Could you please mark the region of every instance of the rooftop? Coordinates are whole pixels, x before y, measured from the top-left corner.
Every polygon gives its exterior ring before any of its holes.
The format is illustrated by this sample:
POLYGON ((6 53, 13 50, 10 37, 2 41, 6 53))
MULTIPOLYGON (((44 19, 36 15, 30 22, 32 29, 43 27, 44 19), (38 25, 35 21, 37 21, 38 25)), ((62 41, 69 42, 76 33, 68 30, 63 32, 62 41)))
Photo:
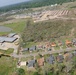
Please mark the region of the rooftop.
POLYGON ((50 63, 48 64, 53 64, 55 60, 54 58, 55 57, 51 55, 50 57, 46 59, 46 62, 50 63))
POLYGON ((34 67, 35 61, 37 60, 30 60, 28 63, 28 67, 34 67))
POLYGON ((29 48, 30 51, 35 50, 36 50, 36 46, 33 46, 29 48))
POLYGON ((12 42, 16 40, 18 38, 10 37, 0 37, 0 43, 5 42, 12 42))
POLYGON ((65 54, 64 55, 64 60, 65 58, 67 62, 68 61, 72 59, 73 55, 72 53, 67 53, 65 54))
POLYGON ((41 58, 37 60, 39 66, 43 66, 44 64, 44 57, 41 58))
POLYGON ((58 63, 59 62, 63 62, 64 57, 62 56, 64 55, 58 55, 57 58, 58 63))
POLYGON ((76 51, 75 52, 74 50, 73 55, 76 56, 76 51))
POLYGON ((66 39, 66 44, 71 44, 71 41, 67 40, 66 39))
POLYGON ((11 33, 7 35, 9 36, 7 37, 12 37, 17 34, 15 33, 11 33))

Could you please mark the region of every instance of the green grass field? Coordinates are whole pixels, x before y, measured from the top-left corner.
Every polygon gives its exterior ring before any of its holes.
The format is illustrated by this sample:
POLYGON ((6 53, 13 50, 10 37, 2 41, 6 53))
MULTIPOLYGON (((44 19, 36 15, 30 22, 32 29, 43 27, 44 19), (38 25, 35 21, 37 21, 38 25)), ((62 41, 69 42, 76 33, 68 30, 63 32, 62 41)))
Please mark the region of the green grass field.
POLYGON ((0 32, 0 36, 3 35, 9 34, 11 32, 0 32))
POLYGON ((0 32, 0 35, 5 35, 13 32, 17 33, 21 33, 24 29, 26 25, 26 21, 23 20, 24 21, 20 20, 22 21, 19 21, 15 23, 3 24, 7 27, 11 27, 9 28, 14 29, 10 32, 0 32))
POLYGON ((38 43, 32 42, 28 42, 23 45, 24 48, 28 48, 32 46, 36 46, 38 43))
POLYGON ((13 32, 21 33, 24 29, 26 24, 25 21, 20 21, 20 22, 8 24, 4 25, 13 29, 12 33, 13 32))
POLYGON ((10 57, 8 57, 2 56, 0 59, 0 75, 12 75, 16 70, 16 60, 14 60, 10 57))
POLYGON ((5 50, 0 50, 1 53, 5 54, 9 54, 13 53, 13 49, 9 48, 11 49, 5 50))

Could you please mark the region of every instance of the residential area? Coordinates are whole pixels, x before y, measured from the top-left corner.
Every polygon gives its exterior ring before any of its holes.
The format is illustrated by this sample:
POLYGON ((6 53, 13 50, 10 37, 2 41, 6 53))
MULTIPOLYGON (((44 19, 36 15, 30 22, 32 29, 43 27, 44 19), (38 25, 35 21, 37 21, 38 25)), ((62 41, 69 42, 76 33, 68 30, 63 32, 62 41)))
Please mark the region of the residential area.
MULTIPOLYGON (((17 4, 7 6, 3 7, 0 7, 0 75, 76 75, 76 1, 74 0, 70 1, 72 0, 28 0, 28 1, 17 4)), ((12 4, 13 2, 15 0, 12 0, 12 4)))
POLYGON ((27 70, 30 69, 28 70, 33 70, 31 69, 36 67, 36 65, 37 63, 39 67, 44 66, 47 62, 49 64, 53 64, 57 62, 59 63, 59 64, 64 62, 64 60, 67 62, 71 61, 74 56, 76 56, 76 51, 72 51, 74 52, 69 53, 71 52, 64 52, 64 55, 63 53, 59 54, 54 55, 56 54, 50 54, 45 57, 45 54, 44 56, 40 55, 39 54, 40 57, 36 59, 35 56, 33 59, 26 61, 20 61, 19 59, 17 66, 18 68, 27 66, 27 70))
MULTIPOLYGON (((19 44, 20 36, 18 34, 14 33, 10 33, 10 34, 4 36, 0 36, 0 50, 8 50, 9 48, 13 49, 13 53, 9 56, 16 58, 18 58, 18 60, 16 66, 17 68, 21 68, 24 67, 28 70, 36 70, 36 66, 43 67, 41 66, 45 66, 46 63, 50 64, 59 63, 59 64, 64 62, 64 61, 68 62, 72 60, 74 56, 75 58, 76 54, 76 41, 75 37, 74 39, 68 39, 63 41, 59 40, 55 40, 52 42, 49 41, 45 42, 39 42, 35 45, 33 45, 29 47, 20 47, 20 50, 19 48, 19 44)), ((70 71, 69 69, 68 71, 70 71)))

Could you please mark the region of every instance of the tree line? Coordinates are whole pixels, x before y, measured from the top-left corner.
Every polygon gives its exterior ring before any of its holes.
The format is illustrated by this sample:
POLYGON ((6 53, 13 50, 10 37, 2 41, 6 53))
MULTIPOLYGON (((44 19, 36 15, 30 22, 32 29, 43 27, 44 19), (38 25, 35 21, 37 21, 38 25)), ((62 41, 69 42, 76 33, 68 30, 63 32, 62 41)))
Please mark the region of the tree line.
POLYGON ((5 12, 13 10, 21 9, 28 8, 32 8, 45 6, 53 4, 57 4, 55 3, 60 4, 61 4, 65 2, 69 2, 76 1, 76 0, 47 0, 49 1, 45 0, 30 0, 32 1, 24 2, 16 4, 3 7, 0 8, 0 12, 5 12))

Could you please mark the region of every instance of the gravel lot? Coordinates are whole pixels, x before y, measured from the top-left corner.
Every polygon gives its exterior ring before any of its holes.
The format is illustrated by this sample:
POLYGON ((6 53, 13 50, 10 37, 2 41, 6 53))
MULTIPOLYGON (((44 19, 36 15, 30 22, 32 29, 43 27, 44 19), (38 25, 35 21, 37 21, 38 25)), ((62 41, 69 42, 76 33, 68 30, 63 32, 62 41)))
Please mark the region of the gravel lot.
POLYGON ((0 26, 0 32, 8 32, 12 31, 12 29, 8 27, 4 26, 0 26))

